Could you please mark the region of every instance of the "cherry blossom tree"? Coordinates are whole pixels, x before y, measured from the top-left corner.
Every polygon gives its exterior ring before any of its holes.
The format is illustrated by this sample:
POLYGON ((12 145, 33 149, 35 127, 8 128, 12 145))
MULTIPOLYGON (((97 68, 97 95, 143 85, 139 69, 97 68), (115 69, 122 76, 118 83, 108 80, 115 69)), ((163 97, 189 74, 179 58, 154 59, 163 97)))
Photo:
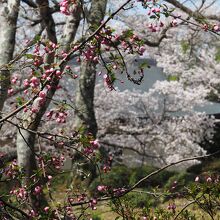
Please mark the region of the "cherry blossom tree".
MULTIPOLYGON (((141 36, 145 43, 145 45, 148 45, 147 50, 148 54, 157 60, 158 66, 162 67, 167 78, 167 81, 159 83, 162 85, 164 84, 165 88, 173 88, 174 82, 172 81, 176 81, 186 89, 187 88, 198 95, 197 99, 201 103, 194 103, 191 107, 192 109, 196 109, 196 107, 204 105, 207 99, 212 100, 218 100, 218 92, 219 80, 218 71, 219 65, 217 57, 218 53, 218 38, 217 38, 202 30, 201 27, 207 26, 203 19, 199 20, 201 23, 196 26, 192 25, 197 21, 197 16, 201 17, 200 10, 202 11, 209 6, 207 2, 203 2, 200 6, 198 2, 190 9, 185 5, 181 4, 177 1, 167 1, 180 9, 178 12, 178 16, 175 16, 176 10, 168 24, 167 22, 150 24, 142 15, 135 19, 134 20, 135 15, 127 17, 122 14, 122 19, 126 20, 127 26, 135 30, 136 34, 141 36), (189 15, 191 16, 189 22, 183 18, 189 15), (142 24, 150 27, 143 31, 142 24), (149 30, 151 30, 152 34, 148 34, 149 30), (194 13, 192 9, 198 10, 194 13), (155 40, 159 35, 159 39, 155 40), (157 46, 159 48, 151 48, 157 46), (153 39, 150 42, 149 39, 153 39)), ((212 26, 212 30, 218 30, 218 18, 207 13, 207 17, 203 16, 204 19, 207 18, 214 21, 214 25, 212 26)), ((179 93, 171 89, 170 92, 166 91, 173 99, 179 93)), ((154 89, 158 88, 158 94, 162 93, 158 86, 160 84, 156 84, 154 89)), ((150 111, 149 102, 146 106, 148 115, 150 111)), ((115 148, 124 146, 126 150, 127 141, 126 144, 115 146, 115 148)), ((182 101, 189 96, 184 95, 179 97, 181 97, 182 101)), ((178 110, 184 112, 184 108, 183 106, 178 110)), ((172 118, 182 118, 177 116, 180 112, 176 116, 172 115, 172 118)), ((136 146, 132 149, 137 148, 137 144, 132 143, 131 145, 136 146)), ((159 110, 162 106, 155 105, 159 110)), ((127 113, 124 112, 124 118, 126 118, 127 113)), ((117 130, 119 126, 115 125, 115 130, 117 130)), ((184 100, 188 103, 192 102, 189 100, 184 100)), ((109 129, 112 133, 113 128, 109 129)), ((180 88, 178 85, 174 88, 180 88)), ((195 121, 191 120, 194 125, 195 121)), ((162 155, 166 155, 163 151, 162 155)), ((200 124, 197 128, 200 129, 200 124)), ((185 149, 191 149, 190 147, 185 149)), ((193 97, 191 93, 190 96, 193 97)))
POLYGON ((1 4, 1 8, 0 17, 1 17, 0 40, 1 45, 0 54, 1 54, 0 61, 1 70, 0 75, 0 83, 1 88, 0 103, 0 113, 3 109, 3 108, 5 101, 7 97, 7 93, 10 85, 10 66, 6 65, 12 60, 15 45, 15 41, 16 29, 17 19, 19 10, 20 1, 18 0, 13 0, 11 1, 4 2, 3 0, 0 4, 1 4))

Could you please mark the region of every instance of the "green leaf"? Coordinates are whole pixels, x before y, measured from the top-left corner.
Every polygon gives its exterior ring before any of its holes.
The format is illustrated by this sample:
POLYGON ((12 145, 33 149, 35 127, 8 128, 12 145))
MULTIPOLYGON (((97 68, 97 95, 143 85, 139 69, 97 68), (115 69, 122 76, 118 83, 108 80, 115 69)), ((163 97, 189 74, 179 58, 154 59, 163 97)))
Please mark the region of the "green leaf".
POLYGON ((140 70, 141 69, 150 68, 150 66, 147 61, 145 61, 139 65, 140 70))
POLYGON ((40 35, 36 35, 34 39, 35 44, 36 43, 40 41, 41 37, 40 35))
POLYGON ((190 49, 190 45, 187 41, 183 40, 182 42, 181 40, 181 47, 184 54, 190 49))
POLYGON ((133 36, 133 31, 129 29, 125 31, 124 30, 123 34, 125 38, 129 38, 133 36))
POLYGON ((179 77, 174 75, 171 75, 167 77, 167 80, 170 81, 178 81, 179 79, 179 77))
POLYGON ((16 99, 18 106, 22 106, 24 103, 25 102, 23 98, 21 97, 17 97, 16 99))
POLYGON ((196 199, 200 199, 204 194, 204 192, 200 191, 202 192, 200 192, 196 195, 196 199))
POLYGON ((35 57, 35 55, 31 54, 24 54, 25 57, 29 59, 34 59, 35 57))
POLYGON ((220 48, 218 48, 216 53, 215 56, 215 61, 219 63, 220 61, 220 48))

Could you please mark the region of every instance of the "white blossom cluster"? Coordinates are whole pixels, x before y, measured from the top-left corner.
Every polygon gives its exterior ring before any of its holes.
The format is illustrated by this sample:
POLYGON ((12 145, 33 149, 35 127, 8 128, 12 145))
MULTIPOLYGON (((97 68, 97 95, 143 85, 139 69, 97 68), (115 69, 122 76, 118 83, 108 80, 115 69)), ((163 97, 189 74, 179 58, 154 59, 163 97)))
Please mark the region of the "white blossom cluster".
POLYGON ((97 93, 95 102, 97 119, 99 127, 99 137, 105 143, 109 143, 109 145, 126 149, 138 151, 142 156, 146 155, 147 162, 154 164, 168 163, 178 159, 195 155, 202 155, 206 153, 199 145, 205 140, 211 140, 213 133, 214 119, 209 117, 204 113, 200 113, 193 110, 196 105, 205 103, 205 90, 195 92, 195 90, 189 88, 185 89, 181 83, 176 81, 169 82, 165 81, 159 82, 159 80, 149 92, 142 93, 135 91, 127 91, 118 92, 116 91, 109 93, 103 90, 101 86, 97 87, 96 91, 97 93))

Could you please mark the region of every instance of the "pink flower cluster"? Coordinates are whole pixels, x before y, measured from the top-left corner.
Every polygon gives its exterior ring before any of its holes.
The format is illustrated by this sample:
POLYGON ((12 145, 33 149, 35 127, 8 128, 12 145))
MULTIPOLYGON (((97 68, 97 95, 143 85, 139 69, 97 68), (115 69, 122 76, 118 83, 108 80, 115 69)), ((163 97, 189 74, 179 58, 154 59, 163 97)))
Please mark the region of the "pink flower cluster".
POLYGON ((18 200, 20 199, 21 200, 26 200, 28 197, 28 193, 25 187, 23 187, 13 190, 10 191, 10 194, 15 195, 18 200))
POLYGON ((66 15, 70 15, 74 10, 75 9, 74 7, 71 11, 70 9, 71 4, 72 5, 76 5, 76 0, 62 0, 60 3, 60 12, 66 15))
POLYGON ((83 56, 84 60, 88 61, 92 61, 94 63, 98 63, 98 56, 96 55, 96 51, 97 47, 96 46, 92 46, 92 45, 88 47, 87 46, 87 50, 83 51, 83 56))
POLYGON ((62 156, 53 156, 51 160, 52 164, 54 167, 54 168, 58 170, 64 165, 65 157, 61 155, 62 156))
MULTIPOLYGON (((13 75, 15 76, 12 76, 11 80, 11 84, 14 85, 18 84, 19 83, 19 79, 17 75, 13 75)), ((14 93, 14 89, 13 88, 9 88, 7 92, 9 96, 12 96, 14 93)))
POLYGON ((11 96, 14 94, 14 89, 13 88, 9 88, 8 91, 8 95, 11 96))
POLYGON ((100 186, 97 186, 97 190, 100 192, 105 192, 107 190, 107 186, 102 185, 98 185, 100 186))
POLYGON ((54 68, 50 68, 46 70, 42 75, 42 79, 44 80, 51 81, 52 77, 52 73, 56 72, 55 73, 55 76, 60 79, 61 79, 62 73, 60 70, 56 70, 55 72, 54 68))
POLYGON ((39 215, 36 211, 32 209, 32 210, 29 211, 29 216, 32 217, 37 217, 39 215))
POLYGON ((203 24, 202 28, 204 28, 202 29, 206 31, 211 30, 215 32, 219 32, 220 30, 220 25, 218 24, 211 25, 205 24, 203 24))
POLYGON ((15 178, 18 174, 19 169, 18 168, 17 161, 15 160, 9 164, 4 170, 5 175, 11 178, 15 178))
POLYGON ((78 196, 77 197, 77 202, 80 202, 85 200, 86 199, 86 195, 84 193, 78 196))
POLYGON ((104 85, 111 91, 114 90, 113 83, 113 82, 110 77, 109 75, 105 74, 103 77, 104 81, 104 85))
POLYGON ((52 42, 49 42, 49 44, 45 46, 44 51, 49 54, 52 54, 54 52, 56 52, 54 51, 60 47, 56 44, 52 42))
POLYGON ((147 15, 148 13, 148 16, 150 16, 161 12, 161 9, 158 7, 153 7, 148 11, 147 15))
POLYGON ((61 13, 65 14, 66 15, 70 15, 69 6, 69 1, 67 0, 62 0, 64 1, 60 2, 60 9, 61 13))
POLYGON ((220 25, 215 24, 214 26, 213 24, 213 31, 218 32, 220 31, 220 25))
POLYGON ((207 176, 202 178, 198 176, 197 175, 194 181, 197 183, 201 183, 205 181, 205 182, 211 184, 209 183, 214 183, 215 184, 219 183, 219 175, 215 176, 207 176))
POLYGON ((37 44, 35 47, 34 51, 34 55, 33 60, 34 58, 34 64, 33 62, 34 66, 39 67, 43 62, 43 57, 40 53, 40 45, 37 44))
POLYGON ((149 30, 152 32, 159 32, 160 31, 163 26, 164 28, 164 23, 160 21, 159 23, 156 22, 155 24, 151 23, 148 25, 149 30))
POLYGON ((52 110, 46 113, 46 116, 48 120, 54 120, 58 123, 65 123, 66 121, 67 116, 68 116, 67 112, 63 111, 65 110, 57 109, 59 110, 52 110))
POLYGON ((12 84, 16 84, 18 81, 18 76, 16 75, 12 77, 11 82, 12 84))
POLYGON ((173 202, 173 204, 169 204, 167 208, 168 210, 172 210, 172 211, 174 214, 176 210, 176 206, 173 202))
POLYGON ((95 150, 97 150, 98 149, 100 145, 98 141, 99 140, 92 140, 94 141, 90 141, 90 146, 88 146, 84 149, 84 153, 88 155, 89 155, 93 154, 95 157, 95 150))
POLYGON ((96 210, 97 208, 96 209, 97 201, 96 199, 91 199, 89 203, 89 205, 92 210, 96 210))
POLYGON ((40 186, 36 186, 34 189, 33 195, 34 193, 34 195, 38 195, 42 193, 42 187, 40 186))
MULTIPOLYGON (((37 88, 39 86, 40 82, 39 78, 38 78, 35 76, 34 76, 30 79, 30 83, 29 81, 31 87, 33 88, 37 88)), ((28 81, 25 80, 24 84, 25 83, 24 85, 28 86, 28 81)))
POLYGON ((115 196, 119 196, 125 193, 126 191, 126 189, 124 188, 116 188, 118 189, 113 189, 113 192, 115 196))

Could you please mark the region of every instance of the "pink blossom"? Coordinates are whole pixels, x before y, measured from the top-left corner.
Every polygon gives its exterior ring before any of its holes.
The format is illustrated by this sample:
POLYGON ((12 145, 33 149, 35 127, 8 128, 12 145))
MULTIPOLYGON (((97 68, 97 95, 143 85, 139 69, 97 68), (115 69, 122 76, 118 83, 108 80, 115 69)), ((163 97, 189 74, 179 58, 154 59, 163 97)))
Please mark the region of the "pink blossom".
POLYGON ((209 178, 206 178, 206 182, 211 183, 212 182, 212 178, 211 177, 207 177, 209 178))
POLYGON ((175 19, 171 22, 171 26, 176 27, 178 23, 176 19, 175 19))
POLYGON ((219 25, 214 25, 213 28, 214 31, 218 32, 220 29, 219 25))
POLYGON ((48 180, 51 180, 53 178, 51 177, 53 176, 49 175, 47 176, 48 180))
POLYGON ((99 148, 100 145, 98 140, 97 139, 93 141, 90 141, 90 143, 93 147, 95 149, 99 148))
POLYGON ((28 79, 26 79, 23 81, 23 85, 26 87, 30 86, 29 85, 29 83, 28 79))
POLYGON ((47 94, 43 91, 40 91, 39 93, 39 97, 43 99, 45 99, 46 95, 47 94))
POLYGON ((8 88, 8 95, 13 95, 14 93, 14 89, 10 88, 9 90, 8 88))
POLYGON ((195 179, 195 182, 199 182, 200 179, 198 175, 195 179))
POLYGON ((99 185, 98 187, 97 185, 97 190, 101 192, 106 191, 107 187, 103 185, 99 185))
POLYGON ((36 186, 34 190, 36 194, 40 194, 42 192, 42 188, 40 186, 36 186))
POLYGON ((48 212, 50 208, 48 206, 44 208, 44 211, 47 213, 48 212))
POLYGON ((34 107, 32 107, 31 110, 32 113, 36 113, 40 110, 38 108, 34 107))
POLYGON ((31 83, 30 84, 31 87, 36 88, 39 84, 40 82, 38 78, 34 76, 34 78, 33 76, 30 80, 31 83))
POLYGON ((139 49, 140 54, 141 54, 142 56, 145 51, 147 49, 143 46, 142 45, 139 49))

